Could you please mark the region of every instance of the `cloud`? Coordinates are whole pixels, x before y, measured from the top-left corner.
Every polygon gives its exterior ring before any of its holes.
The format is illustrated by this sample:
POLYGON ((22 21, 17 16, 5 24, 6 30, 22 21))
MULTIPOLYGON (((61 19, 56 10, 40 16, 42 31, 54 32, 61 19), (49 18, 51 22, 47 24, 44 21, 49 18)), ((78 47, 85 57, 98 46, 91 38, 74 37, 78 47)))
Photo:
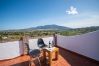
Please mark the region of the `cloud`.
POLYGON ((66 10, 66 13, 69 14, 74 15, 78 14, 78 12, 76 8, 72 6, 71 6, 69 10, 66 10))

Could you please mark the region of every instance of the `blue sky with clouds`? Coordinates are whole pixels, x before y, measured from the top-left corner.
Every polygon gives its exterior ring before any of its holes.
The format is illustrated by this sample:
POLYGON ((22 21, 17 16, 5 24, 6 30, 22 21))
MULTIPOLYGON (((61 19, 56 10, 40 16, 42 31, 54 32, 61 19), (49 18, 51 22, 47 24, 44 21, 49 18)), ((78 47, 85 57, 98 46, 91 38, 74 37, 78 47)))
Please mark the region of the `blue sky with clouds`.
POLYGON ((85 27, 94 26, 99 26, 99 0, 0 0, 0 30, 9 29, 19 29, 32 27, 44 25, 55 24, 68 27, 75 28, 85 27))

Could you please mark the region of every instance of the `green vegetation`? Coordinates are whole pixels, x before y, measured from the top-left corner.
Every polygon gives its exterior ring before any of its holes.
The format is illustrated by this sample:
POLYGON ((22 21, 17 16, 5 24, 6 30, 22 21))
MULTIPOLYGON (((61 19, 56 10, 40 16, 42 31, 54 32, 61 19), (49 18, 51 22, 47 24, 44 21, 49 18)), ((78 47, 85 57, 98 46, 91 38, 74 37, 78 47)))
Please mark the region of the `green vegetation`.
POLYGON ((79 35, 84 34, 89 32, 93 32, 94 31, 99 30, 99 27, 89 27, 85 28, 80 28, 68 30, 69 31, 64 31, 60 32, 61 35, 70 36, 75 35, 79 35))
POLYGON ((21 37, 26 35, 30 37, 30 38, 34 38, 41 37, 52 36, 55 32, 58 33, 55 31, 50 31, 52 30, 48 31, 50 30, 43 31, 45 30, 41 31, 43 30, 34 30, 36 31, 28 32, 0 32, 0 42, 4 42, 11 41, 19 40, 20 38, 21 37))
POLYGON ((31 31, 27 32, 29 31, 25 32, 24 31, 22 32, 23 31, 17 32, 19 31, 13 32, 0 32, 0 42, 4 42, 11 41, 19 40, 20 38, 21 37, 25 35, 27 35, 31 38, 41 37, 52 36, 54 34, 58 34, 68 36, 76 35, 80 35, 86 33, 94 31, 99 30, 99 27, 89 27, 85 28, 81 28, 66 30, 61 31, 63 30, 36 30, 29 32, 31 31))

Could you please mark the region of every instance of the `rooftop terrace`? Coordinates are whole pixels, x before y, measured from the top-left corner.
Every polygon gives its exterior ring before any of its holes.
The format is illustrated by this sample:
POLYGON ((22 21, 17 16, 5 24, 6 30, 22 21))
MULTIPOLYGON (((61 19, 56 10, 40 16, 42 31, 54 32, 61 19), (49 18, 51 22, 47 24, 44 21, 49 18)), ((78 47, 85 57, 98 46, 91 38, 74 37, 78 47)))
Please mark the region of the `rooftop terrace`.
MULTIPOLYGON (((81 56, 77 54, 75 54, 67 50, 65 50, 61 48, 59 48, 59 59, 58 60, 54 60, 53 59, 52 66, 99 66, 99 64, 88 59, 81 56)), ((20 56, 9 60, 1 61, 0 62, 0 66, 29 66, 29 62, 30 58, 29 55, 23 55, 25 56, 20 56)), ((38 62, 34 57, 33 61, 32 66, 39 66, 38 63, 38 62)), ((41 60, 42 62, 41 61, 42 65, 43 66, 49 66, 43 63, 45 61, 41 60)), ((42 59, 42 56, 41 57, 42 59)))
MULTIPOLYGON (((52 37, 44 38, 43 39, 46 44, 48 44, 49 40, 51 41, 54 40, 55 42, 55 46, 59 48, 59 58, 58 60, 54 60, 53 58, 52 65, 53 66, 99 66, 99 50, 98 52, 99 44, 99 31, 95 32, 94 32, 82 35, 76 36, 64 36, 58 35, 53 37, 55 38, 52 37)), ((23 45, 19 42, 21 41, 14 41, 16 42, 12 42, 2 43, 0 45, 0 66, 29 66, 30 62, 30 58, 31 59, 29 55, 20 55, 24 53, 22 52, 23 48, 22 49, 23 45)), ((37 39, 30 39, 29 42, 30 49, 36 49, 37 47, 37 39)), ((43 55, 41 52, 40 58, 42 66, 48 66, 48 64, 43 63, 45 62, 47 62, 42 59, 43 55)), ((35 58, 31 58, 33 59, 32 66, 39 66, 38 63, 37 59, 35 58)), ((54 57, 54 54, 51 56, 54 57)))

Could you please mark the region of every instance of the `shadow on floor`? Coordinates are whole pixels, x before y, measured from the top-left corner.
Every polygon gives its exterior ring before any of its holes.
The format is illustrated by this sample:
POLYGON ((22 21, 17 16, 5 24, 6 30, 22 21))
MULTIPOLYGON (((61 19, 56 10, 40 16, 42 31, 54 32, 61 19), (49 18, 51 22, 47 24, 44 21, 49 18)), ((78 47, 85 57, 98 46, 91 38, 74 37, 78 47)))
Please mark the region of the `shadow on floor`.
POLYGON ((97 63, 95 63, 91 61, 90 60, 83 57, 79 55, 73 53, 69 51, 63 50, 65 49, 60 49, 60 51, 59 51, 61 56, 71 64, 71 66, 99 66, 99 64, 97 63))
POLYGON ((11 66, 29 66, 29 63, 31 62, 27 61, 26 62, 18 63, 11 66))

